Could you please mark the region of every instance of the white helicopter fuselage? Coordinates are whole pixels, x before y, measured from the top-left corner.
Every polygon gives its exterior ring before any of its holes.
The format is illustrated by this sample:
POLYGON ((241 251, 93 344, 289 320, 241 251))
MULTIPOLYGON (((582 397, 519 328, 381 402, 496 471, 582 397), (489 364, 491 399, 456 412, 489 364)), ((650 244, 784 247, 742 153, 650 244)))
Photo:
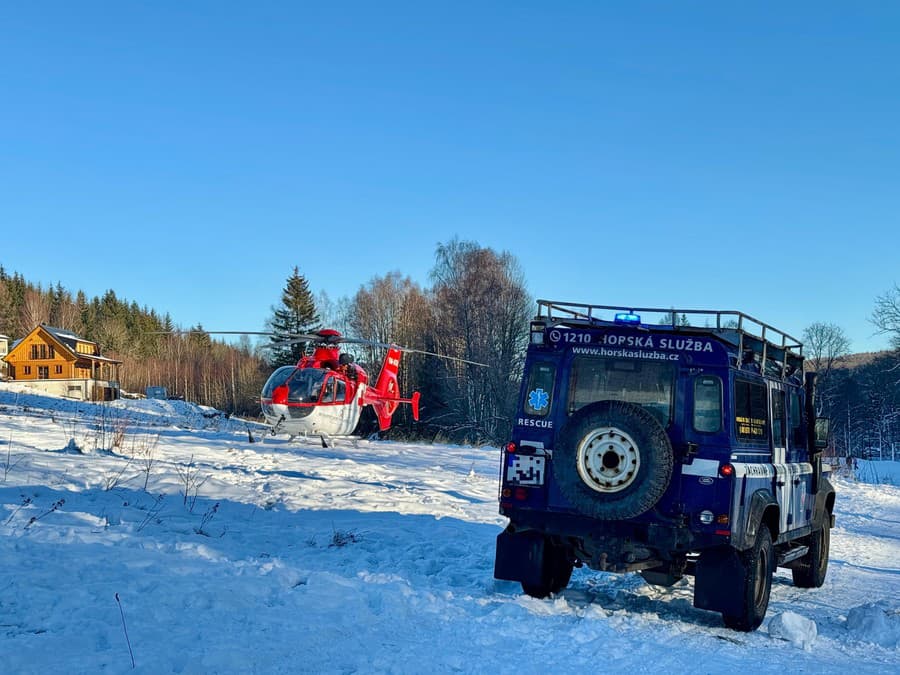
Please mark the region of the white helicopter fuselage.
POLYGON ((310 435, 331 437, 350 435, 358 425, 366 384, 359 383, 352 400, 303 406, 271 403, 263 407, 264 416, 273 434, 287 434, 291 436, 310 435))

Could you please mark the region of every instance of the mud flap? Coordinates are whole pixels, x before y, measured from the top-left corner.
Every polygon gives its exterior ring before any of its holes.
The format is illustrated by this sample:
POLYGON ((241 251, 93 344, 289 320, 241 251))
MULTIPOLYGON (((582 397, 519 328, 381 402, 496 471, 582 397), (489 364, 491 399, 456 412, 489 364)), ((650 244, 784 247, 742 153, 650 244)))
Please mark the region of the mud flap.
POLYGON ((736 615, 742 613, 745 590, 741 587, 745 582, 745 571, 738 552, 730 547, 705 551, 700 555, 695 572, 694 606, 701 609, 716 611, 728 615, 736 615))
POLYGON ((537 585, 542 583, 544 572, 543 568, 545 540, 542 534, 535 532, 525 532, 515 533, 505 529, 497 536, 494 575, 496 579, 516 581, 526 584, 537 585))

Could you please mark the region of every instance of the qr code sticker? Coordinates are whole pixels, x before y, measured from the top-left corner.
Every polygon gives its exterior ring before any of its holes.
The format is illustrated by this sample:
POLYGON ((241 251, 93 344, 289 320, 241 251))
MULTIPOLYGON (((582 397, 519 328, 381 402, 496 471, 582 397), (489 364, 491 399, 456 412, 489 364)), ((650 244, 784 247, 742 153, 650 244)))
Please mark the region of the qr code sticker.
POLYGON ((509 455, 506 476, 507 482, 522 485, 544 485, 545 465, 546 458, 542 456, 522 455, 509 455))

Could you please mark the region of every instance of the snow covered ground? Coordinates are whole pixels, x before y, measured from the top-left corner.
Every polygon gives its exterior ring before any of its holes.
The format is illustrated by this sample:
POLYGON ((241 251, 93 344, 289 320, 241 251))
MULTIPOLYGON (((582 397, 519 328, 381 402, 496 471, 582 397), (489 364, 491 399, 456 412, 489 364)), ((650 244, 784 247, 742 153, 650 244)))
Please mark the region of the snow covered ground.
POLYGON ((746 635, 724 629, 719 615, 692 608, 690 578, 669 589, 648 586, 640 577, 576 570, 569 588, 556 598, 538 601, 523 595, 517 584, 492 579, 494 540, 505 522, 496 512, 498 452, 494 449, 347 440, 332 448, 267 436, 262 428, 179 401, 123 401, 97 406, 3 389, 0 395, 0 669, 4 673, 122 673, 134 670, 146 673, 694 672, 717 673, 752 668, 754 673, 879 673, 900 671, 900 488, 841 478, 828 579, 821 590, 797 590, 784 569, 776 574, 768 616, 760 631, 746 635))

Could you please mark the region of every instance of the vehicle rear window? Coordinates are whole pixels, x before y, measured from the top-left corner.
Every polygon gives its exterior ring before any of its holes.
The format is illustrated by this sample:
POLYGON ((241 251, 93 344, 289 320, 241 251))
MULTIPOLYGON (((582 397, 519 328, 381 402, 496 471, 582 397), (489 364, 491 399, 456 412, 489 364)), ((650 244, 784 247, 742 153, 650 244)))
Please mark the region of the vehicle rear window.
POLYGON ((555 380, 555 374, 556 370, 554 364, 545 362, 539 362, 532 365, 530 370, 524 406, 524 412, 529 415, 545 417, 551 409, 555 380))
POLYGON ((714 433, 721 430, 722 408, 722 383, 720 378, 716 376, 700 376, 694 380, 694 395, 693 426, 696 431, 706 433, 714 433))
POLYGON ((640 405, 651 413, 666 428, 672 419, 675 366, 669 363, 631 359, 617 359, 590 357, 576 357, 573 362, 569 391, 569 414, 573 413, 584 406, 597 401, 610 400, 624 401, 640 405))

